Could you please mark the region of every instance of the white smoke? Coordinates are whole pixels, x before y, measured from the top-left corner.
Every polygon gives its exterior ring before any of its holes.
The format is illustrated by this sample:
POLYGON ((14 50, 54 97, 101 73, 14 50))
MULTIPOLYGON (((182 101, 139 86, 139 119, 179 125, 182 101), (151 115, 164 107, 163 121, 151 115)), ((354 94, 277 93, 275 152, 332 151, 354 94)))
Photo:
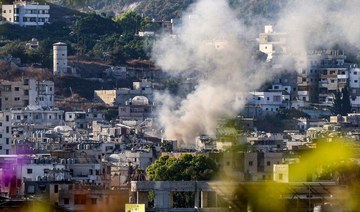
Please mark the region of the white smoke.
POLYGON ((204 77, 199 83, 196 90, 180 101, 167 94, 157 94, 157 99, 162 105, 159 111, 159 120, 165 131, 165 138, 170 139, 175 139, 189 144, 195 141, 196 136, 202 133, 213 135, 220 118, 233 116, 244 106, 248 92, 260 86, 268 76, 265 70, 256 68, 246 42, 242 38, 245 32, 249 30, 242 22, 237 19, 234 11, 230 8, 225 0, 201 0, 192 6, 184 17, 182 25, 174 30, 177 35, 176 39, 169 37, 164 37, 154 44, 153 56, 158 65, 164 70, 175 73, 192 70, 201 71, 204 77))
POLYGON ((278 31, 281 31, 289 33, 289 40, 288 44, 293 53, 297 55, 306 54, 308 50, 319 49, 330 49, 339 44, 346 43, 354 47, 359 48, 360 28, 357 24, 360 17, 359 8, 360 10, 360 1, 356 0, 348 0, 344 1, 340 0, 309 0, 301 1, 291 1, 282 11, 277 26, 278 31))
MULTIPOLYGON (((162 104, 159 110, 159 120, 164 130, 165 138, 178 140, 189 144, 193 143, 196 137, 202 133, 213 135, 219 119, 236 115, 244 105, 249 92, 257 89, 274 75, 274 70, 263 68, 253 57, 253 49, 249 49, 247 41, 243 39, 244 34, 254 29, 244 25, 238 18, 235 11, 230 8, 226 0, 199 0, 184 14, 181 26, 175 28, 174 32, 178 35, 175 39, 168 36, 164 36, 154 44, 153 53, 153 58, 162 69, 171 73, 178 73, 191 70, 201 71, 204 77, 199 83, 196 89, 185 98, 180 100, 168 94, 158 94, 156 100, 162 104)), ((342 1, 338 0, 321 1, 317 0, 307 1, 292 1, 284 8, 276 25, 278 31, 289 32, 288 44, 294 55, 306 55, 307 50, 321 47, 330 48, 340 41, 345 41, 357 46, 360 35, 360 27, 356 25, 360 17, 360 2, 355 0, 342 1)))

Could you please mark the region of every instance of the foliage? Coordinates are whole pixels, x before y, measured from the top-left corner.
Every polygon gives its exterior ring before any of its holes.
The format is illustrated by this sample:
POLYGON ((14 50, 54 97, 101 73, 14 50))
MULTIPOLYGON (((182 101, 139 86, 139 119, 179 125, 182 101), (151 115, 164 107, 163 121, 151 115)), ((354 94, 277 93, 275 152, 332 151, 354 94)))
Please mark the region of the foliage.
POLYGON ((351 107, 350 96, 347 86, 345 86, 342 90, 342 115, 346 115, 351 112, 351 107))
POLYGON ((298 110, 294 108, 290 108, 292 109, 282 109, 277 113, 277 117, 283 120, 284 119, 301 118, 310 118, 310 115, 302 111, 298 110))
MULTIPOLYGON (((199 155, 193 156, 189 154, 186 154, 179 157, 178 159, 167 155, 161 157, 148 167, 146 171, 147 175, 151 180, 162 181, 182 181, 205 180, 209 180, 214 177, 217 171, 217 166, 215 162, 211 159, 203 155, 199 155)), ((173 195, 174 202, 173 207, 194 207, 194 192, 174 192, 173 195)))
POLYGON ((335 114, 346 115, 351 112, 351 108, 350 95, 347 86, 345 86, 341 91, 339 90, 336 91, 335 96, 333 107, 333 110, 335 114))
POLYGON ((209 180, 216 174, 217 168, 216 163, 211 159, 202 155, 193 156, 189 154, 186 154, 179 157, 178 159, 167 155, 161 157, 148 167, 146 171, 148 176, 151 180, 162 181, 180 181, 203 180, 209 180))
POLYGON ((120 24, 124 32, 130 34, 135 34, 140 30, 142 25, 143 19, 141 16, 134 12, 130 11, 123 13, 115 18, 114 20, 115 22, 120 24))
POLYGON ((333 110, 335 113, 336 114, 341 114, 342 112, 342 105, 341 94, 340 90, 337 90, 335 93, 334 103, 333 106, 333 110))
POLYGON ((84 17, 77 20, 72 28, 72 33, 80 36, 86 34, 92 36, 100 36, 108 34, 116 33, 120 33, 121 31, 120 25, 110 19, 102 17, 103 16, 98 15, 95 13, 90 13, 84 17))

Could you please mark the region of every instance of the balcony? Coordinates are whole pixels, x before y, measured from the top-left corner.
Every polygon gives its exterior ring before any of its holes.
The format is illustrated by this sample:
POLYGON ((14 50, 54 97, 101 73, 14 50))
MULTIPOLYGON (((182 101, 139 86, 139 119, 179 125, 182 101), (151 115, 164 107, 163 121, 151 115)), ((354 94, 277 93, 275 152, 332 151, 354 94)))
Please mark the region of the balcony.
POLYGON ((343 75, 337 75, 337 78, 340 79, 347 79, 348 77, 349 76, 345 74, 343 75))

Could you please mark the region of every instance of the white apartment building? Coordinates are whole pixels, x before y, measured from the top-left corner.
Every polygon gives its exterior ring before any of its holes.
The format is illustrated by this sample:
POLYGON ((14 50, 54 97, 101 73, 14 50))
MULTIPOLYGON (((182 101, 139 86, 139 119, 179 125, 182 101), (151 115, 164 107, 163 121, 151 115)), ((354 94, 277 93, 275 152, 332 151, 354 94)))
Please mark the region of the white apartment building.
POLYGON ((13 109, 21 109, 29 105, 35 105, 43 107, 53 107, 54 103, 54 82, 50 81, 38 81, 34 79, 25 79, 21 81, 10 82, 12 81, 0 81, 0 109, 1 111, 13 109))
POLYGON ((11 119, 12 123, 19 123, 35 124, 41 126, 53 126, 62 125, 64 121, 64 111, 60 110, 56 108, 45 109, 39 106, 35 106, 31 105, 21 110, 11 110, 11 119))
POLYGON ((360 112, 360 70, 356 65, 352 65, 349 71, 349 87, 350 99, 353 113, 354 112, 360 112))
POLYGON ((281 108, 288 108, 289 106, 290 98, 290 94, 286 93, 284 93, 280 91, 281 92, 251 92, 252 98, 251 95, 248 104, 249 105, 259 106, 263 111, 273 112, 277 112, 281 108))
POLYGON ((29 88, 30 86, 29 93, 30 96, 29 101, 29 105, 37 105, 37 106, 49 108, 54 106, 54 92, 55 94, 54 82, 50 81, 38 81, 34 79, 29 79, 29 88))
POLYGON ((268 55, 267 60, 271 60, 275 54, 283 54, 287 52, 287 36, 289 36, 285 33, 274 32, 273 27, 272 25, 267 25, 266 24, 264 33, 260 33, 259 36, 259 51, 260 51, 268 55))
POLYGON ((22 26, 41 26, 49 22, 50 17, 49 10, 50 10, 50 6, 46 4, 39 4, 39 3, 20 0, 13 2, 13 4, 9 5, 2 5, 2 17, 3 21, 8 22, 22 26))
POLYGON ((8 110, 7 112, 0 112, 0 155, 7 155, 12 154, 11 151, 11 141, 12 135, 11 118, 11 114, 8 110))

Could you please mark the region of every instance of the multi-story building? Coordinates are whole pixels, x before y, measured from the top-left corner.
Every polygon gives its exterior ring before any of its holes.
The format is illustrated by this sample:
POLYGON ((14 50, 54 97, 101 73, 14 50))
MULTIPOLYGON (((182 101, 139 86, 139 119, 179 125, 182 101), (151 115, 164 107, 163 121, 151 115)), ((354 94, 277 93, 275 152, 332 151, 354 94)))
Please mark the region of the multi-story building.
POLYGON ((350 64, 345 63, 346 57, 342 51, 338 50, 315 50, 308 53, 307 57, 307 61, 298 61, 298 79, 297 83, 298 89, 298 99, 305 102, 314 103, 331 104, 333 101, 333 94, 338 90, 343 88, 347 85, 349 76, 349 72, 350 64))
POLYGON ((274 32, 273 27, 272 25, 266 25, 265 28, 265 32, 259 34, 259 50, 264 53, 268 55, 267 60, 271 60, 275 54, 283 54, 287 52, 287 44, 286 46, 287 40, 287 33, 274 32))
POLYGON ((50 6, 46 4, 42 4, 34 2, 19 0, 17 1, 16 1, 12 4, 6 4, 2 5, 2 17, 3 21, 8 22, 22 26, 41 26, 49 22, 50 16, 49 12, 50 8, 50 6))
POLYGON ((11 142, 12 134, 11 117, 11 113, 8 111, 4 112, 0 112, 0 155, 6 154, 7 155, 11 154, 11 142))
POLYGON ((91 129, 92 127, 92 121, 101 121, 105 119, 105 117, 104 113, 94 110, 90 110, 86 111, 79 111, 65 112, 65 124, 69 126, 78 129, 91 129))
POLYGON ((333 103, 333 95, 339 90, 343 89, 348 83, 349 74, 349 70, 350 64, 346 64, 345 61, 346 57, 342 51, 336 50, 327 51, 321 61, 319 68, 320 77, 319 82, 319 103, 333 103))
POLYGON ((119 108, 119 118, 122 120, 135 120, 139 123, 143 121, 147 118, 151 118, 153 114, 151 113, 154 111, 154 107, 147 97, 143 96, 136 96, 133 98, 128 100, 124 105, 120 105, 119 108))
POLYGON ((138 82, 133 82, 133 87, 132 89, 126 88, 121 88, 117 89, 116 94, 116 100, 115 100, 117 105, 125 105, 128 100, 133 98, 136 96, 143 96, 147 97, 150 101, 153 101, 153 87, 152 83, 145 80, 144 81, 138 82))
POLYGON ((349 72, 349 87, 350 99, 353 113, 354 112, 360 113, 360 69, 354 64, 352 64, 350 69, 349 72))
POLYGON ((250 102, 249 100, 248 105, 253 106, 259 106, 263 111, 268 112, 276 112, 280 110, 278 109, 285 108, 289 108, 290 98, 290 94, 282 91, 275 91, 273 92, 251 92, 252 97, 250 97, 250 102))
POLYGON ((53 107, 54 103, 54 83, 51 81, 38 81, 34 79, 23 79, 25 80, 12 82, 4 80, 0 82, 0 92, 1 90, 0 99, 0 109, 1 111, 13 109, 21 109, 29 105, 37 105, 43 107, 53 107))

